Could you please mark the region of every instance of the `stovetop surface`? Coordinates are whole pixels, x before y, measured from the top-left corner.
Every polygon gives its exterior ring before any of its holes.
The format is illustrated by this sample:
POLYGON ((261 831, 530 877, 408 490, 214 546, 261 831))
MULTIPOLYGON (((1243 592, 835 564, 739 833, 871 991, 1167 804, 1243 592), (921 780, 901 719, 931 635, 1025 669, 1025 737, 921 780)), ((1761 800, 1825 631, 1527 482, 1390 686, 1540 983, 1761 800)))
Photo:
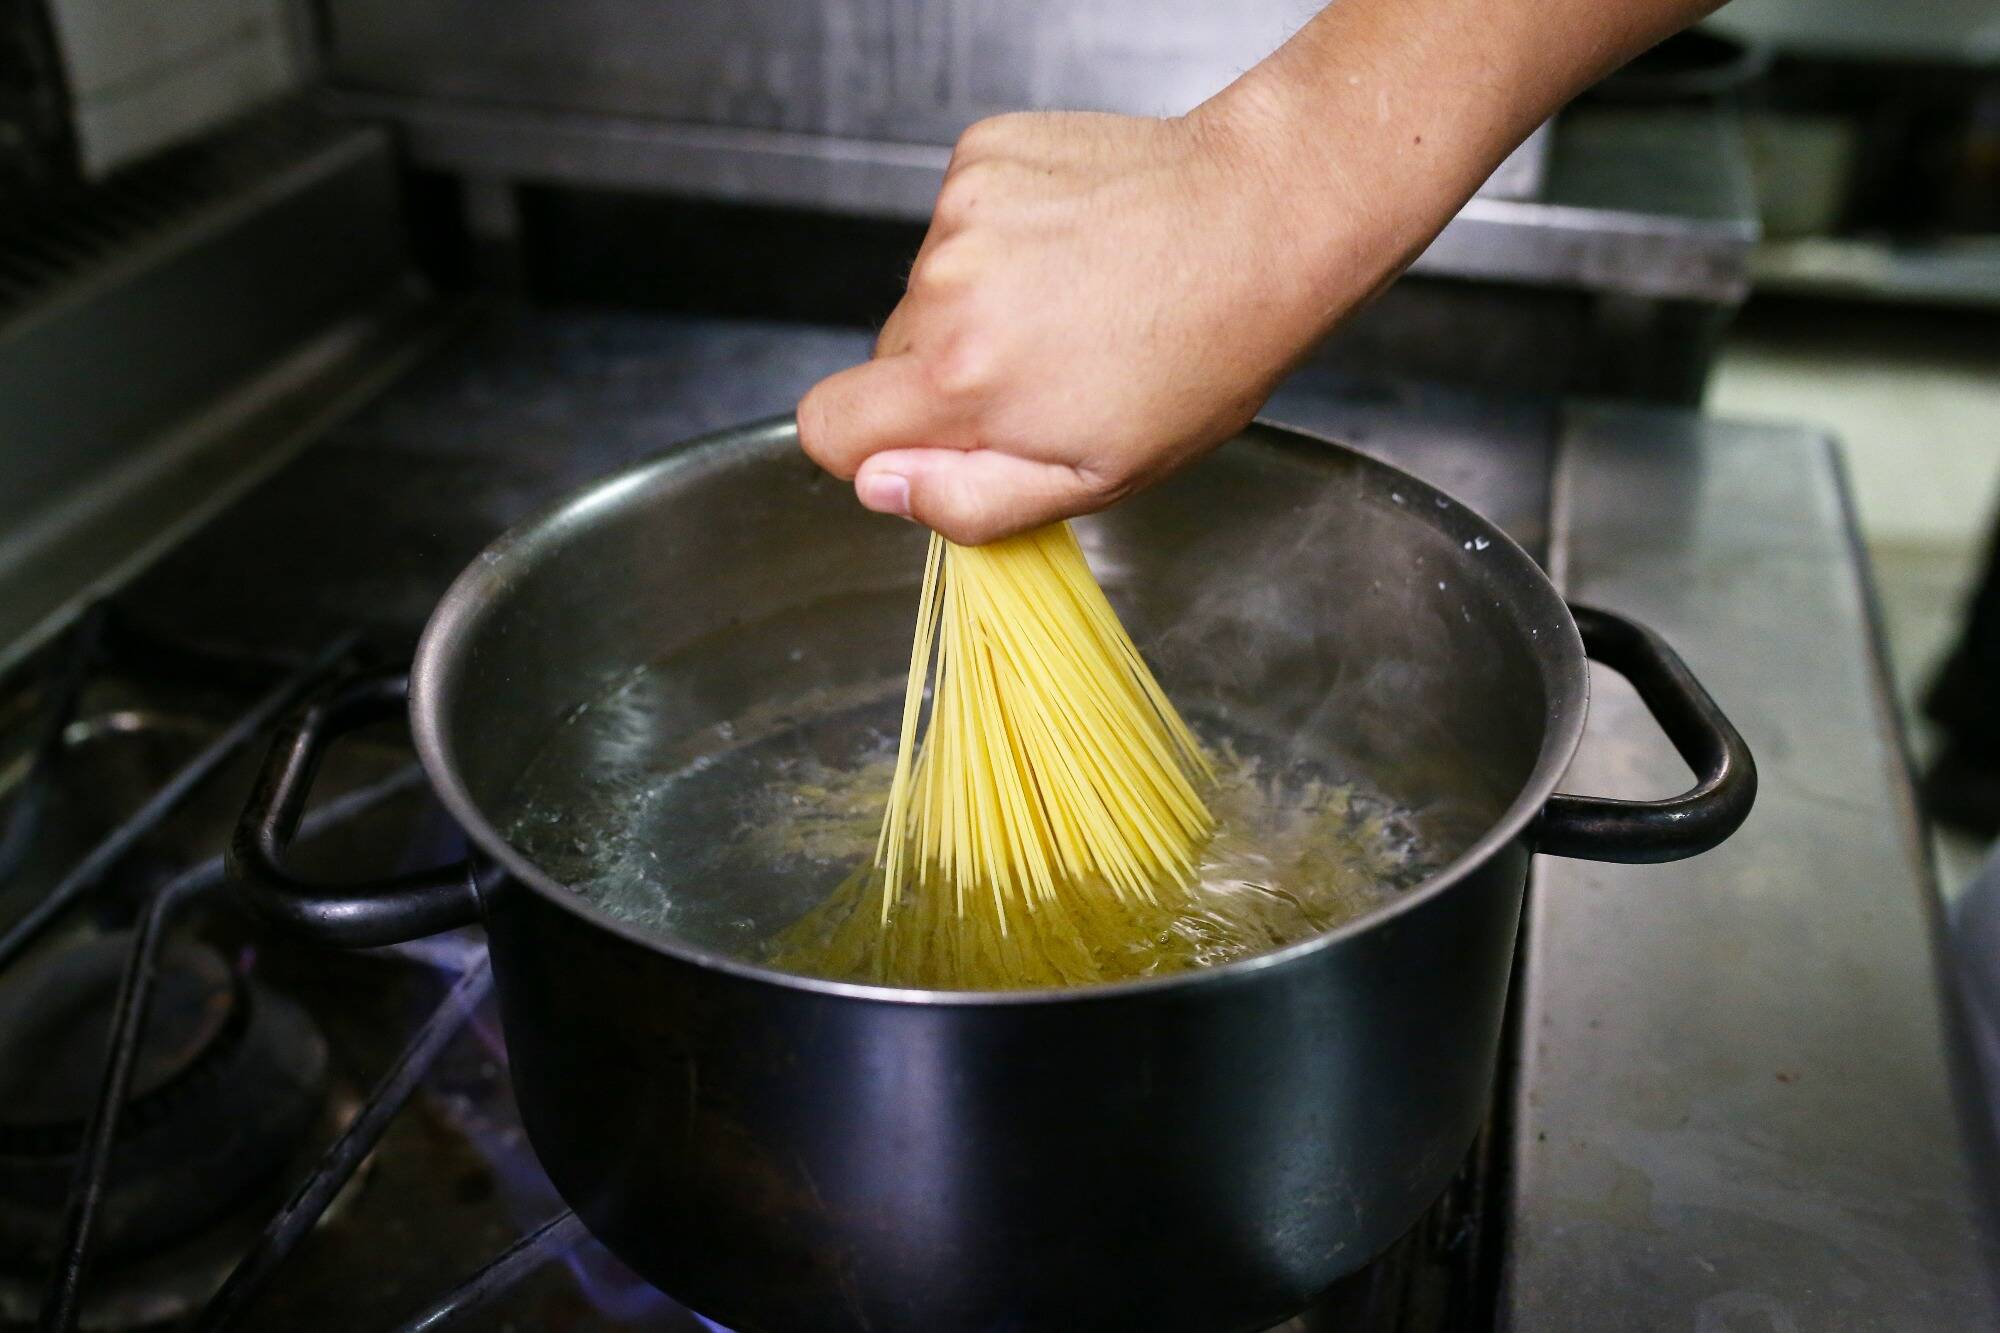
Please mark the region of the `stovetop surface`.
MULTIPOLYGON (((703 432, 786 411, 815 380, 868 354, 866 331, 672 320, 633 314, 490 312, 371 405, 338 426, 122 592, 77 705, 32 864, 0 897, 0 921, 12 920, 299 661, 358 631, 362 657, 393 661, 406 652, 450 579, 499 531, 589 480, 703 432)), ((315 1229, 246 1305, 248 1327, 386 1327, 417 1312, 562 1208, 523 1140, 506 1082, 504 1045, 490 997, 481 1003, 315 1229)), ((181 1310, 225 1272, 323 1146, 344 1128, 456 980, 481 957, 477 935, 364 954, 329 953, 253 927, 218 898, 199 903, 176 932, 230 969, 240 1008, 296 1003, 324 1046, 323 1114, 298 1127, 266 1178, 152 1259, 129 1261, 114 1251, 92 1267, 85 1309, 112 1323, 181 1310)), ((1419 470, 1495 515, 1533 547, 1544 540, 1550 409, 1406 389, 1364 389, 1316 372, 1287 386, 1272 414, 1309 429, 1333 432, 1419 470)), ((515 1284, 490 1309, 461 1316, 460 1327, 699 1327, 587 1239, 515 1284)), ((247 743, 132 855, 55 938, 74 941, 125 925, 148 891, 219 849, 250 778, 257 744, 247 743)), ((1407 1290, 1464 1282, 1472 1174, 1387 1267, 1337 1296, 1343 1322, 1394 1328, 1407 1290)), ((407 865, 452 855, 455 833, 416 783, 306 852, 325 872, 381 872, 385 850, 407 865)), ((341 751, 320 787, 324 800, 392 778, 412 757, 394 728, 341 751)), ((0 1312, 17 1321, 33 1309, 37 1284, 16 1274, 0 1312)), ((162 960, 164 1020, 189 961, 169 949, 162 960)), ((32 732, 33 691, 15 699, 14 734, 32 732)), ((88 1100, 97 1062, 81 1061, 72 1098, 88 1100)), ((157 1164, 115 1157, 112 1174, 145 1177, 157 1164)), ((141 1095, 130 1118, 155 1114, 141 1095)))
MULTIPOLYGON (((122 599, 135 613, 200 641, 267 652, 277 645, 298 653, 357 625, 389 645, 412 640, 452 577, 502 530, 594 478, 708 431, 790 412, 800 396, 823 376, 868 357, 874 336, 862 330, 628 314, 504 311, 488 316, 159 564, 122 599)), ((1546 541, 1548 470, 1556 410, 1545 400, 1506 401, 1423 386, 1360 384, 1316 368, 1301 372, 1273 398, 1266 416, 1341 439, 1407 467, 1493 517, 1533 551, 1546 541)))
MULTIPOLYGON (((1487 513, 1588 596, 1644 614, 1675 641, 1743 726, 1765 766, 1767 805, 1724 853, 1667 869, 1538 863, 1515 993, 1524 1037, 1499 1096, 1484 1156, 1392 1259, 1346 1289, 1307 1328, 1575 1327, 1684 1326, 1691 1311, 1824 1328, 1844 1309, 1896 1327, 1975 1327, 1993 1308, 1977 1269, 1984 1227, 1956 1125, 1922 900, 1925 893, 1874 671, 1865 596, 1830 454, 1809 433, 1728 428, 1684 415, 1581 409, 1348 381, 1309 370, 1281 389, 1266 415, 1380 453, 1487 513), (1816 653, 1821 705, 1786 691, 1787 655, 1816 653), (1894 1029, 1895 1045, 1874 1052, 1838 1027, 1865 1014, 1894 1029), (1812 797, 1832 785, 1846 822, 1830 826, 1812 797)), ((437 596, 497 532, 585 481, 702 432, 785 411, 818 377, 867 355, 867 332, 603 313, 493 312, 121 592, 78 701, 30 860, 0 893, 0 929, 16 919, 163 783, 305 660, 355 631, 377 660, 406 654, 437 596)), ((225 1089, 230 1069, 277 1070, 313 1113, 260 1113, 287 1136, 248 1143, 270 1169, 136 1260, 108 1253, 87 1277, 85 1310, 125 1324, 187 1310, 233 1263, 451 993, 471 1010, 329 1209, 261 1286, 239 1327, 382 1329, 414 1316, 561 1209, 520 1136, 475 935, 362 954, 321 952, 250 925, 206 890, 171 932, 155 1016, 182 1038, 177 1059, 225 1089)), ((450 854, 456 834, 410 774, 407 740, 391 727, 343 750, 322 791, 388 794, 306 850, 321 871, 420 864, 450 854)), ((217 853, 249 782, 258 740, 228 755, 183 807, 132 847, 49 938, 71 943, 127 926, 150 893, 217 853)), ((536 1264, 454 1328, 700 1328, 587 1240, 566 1232, 567 1254, 536 1264)), ((152 1140, 118 1147, 106 1226, 134 1235, 187 1187, 145 1154, 173 1137, 191 1104, 150 1050, 139 1064, 133 1122, 152 1140)), ((1624 694, 1605 689, 1575 781, 1653 796, 1678 781, 1677 762, 1624 694)), ((32 673, 0 702, 1 784, 19 786, 40 705, 32 673)), ((22 1323, 39 1295, 37 1274, 0 1279, 0 1319, 22 1323)), ((52 953, 48 946, 0 972, 0 1007, 52 953)), ((61 981, 107 1004, 112 972, 61 981)), ((89 1102, 96 1067, 84 1060, 72 1100, 89 1102)))

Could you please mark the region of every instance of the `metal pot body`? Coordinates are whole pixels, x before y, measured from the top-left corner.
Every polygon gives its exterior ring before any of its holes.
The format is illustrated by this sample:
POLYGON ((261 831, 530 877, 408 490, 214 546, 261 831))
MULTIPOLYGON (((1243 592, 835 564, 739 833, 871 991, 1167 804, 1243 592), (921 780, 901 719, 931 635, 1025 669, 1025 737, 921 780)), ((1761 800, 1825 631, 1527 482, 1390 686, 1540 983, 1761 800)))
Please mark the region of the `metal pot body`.
POLYGON ((905 1003, 787 988, 717 972, 597 928, 515 884, 500 892, 488 915, 515 1086, 532 1144, 567 1200, 626 1263, 684 1302, 739 1333, 816 1330, 1250 1330, 1275 1324, 1393 1241, 1445 1187, 1487 1112, 1527 856, 1516 843, 1484 861, 1453 893, 1313 955, 1202 986, 1160 987, 1046 1004, 905 1003))
POLYGON ((372 944, 478 918, 489 928, 518 1100, 535 1149, 567 1201, 620 1257, 675 1297, 737 1331, 1253 1330, 1281 1320, 1392 1242, 1444 1188, 1487 1113, 1530 850, 1631 860, 1687 855, 1723 838, 1746 813, 1755 776, 1738 737, 1657 638, 1602 612, 1573 617, 1533 562, 1487 522, 1416 479, 1345 448, 1259 425, 1183 476, 1079 527, 1096 569, 1175 698, 1201 698, 1289 744, 1335 757, 1425 816, 1451 864, 1382 911, 1311 941, 1208 971, 1088 989, 981 994, 895 990, 792 977, 618 920, 566 889, 505 841, 498 811, 559 720, 641 664, 765 624, 796 627, 798 651, 696 673, 666 724, 695 731, 766 699, 903 673, 924 533, 865 513, 799 455, 791 422, 772 422, 701 440, 591 488, 499 540, 457 583, 428 627, 410 679, 411 725, 437 792, 504 877, 483 892, 464 866, 347 888, 302 883, 281 864, 320 749, 335 734, 400 697, 396 682, 349 687, 305 711, 280 740, 231 849, 239 879, 259 908, 338 944, 372 944), (1703 781, 1676 801, 1640 804, 1553 794, 1583 730, 1586 640, 1632 679, 1703 781))

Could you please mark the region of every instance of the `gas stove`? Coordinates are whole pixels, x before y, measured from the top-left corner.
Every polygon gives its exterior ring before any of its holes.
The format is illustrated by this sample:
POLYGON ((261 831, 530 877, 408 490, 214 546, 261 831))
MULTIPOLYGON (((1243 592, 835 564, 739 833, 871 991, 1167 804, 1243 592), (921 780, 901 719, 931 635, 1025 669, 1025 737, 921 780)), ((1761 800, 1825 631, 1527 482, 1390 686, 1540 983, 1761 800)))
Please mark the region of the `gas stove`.
MULTIPOLYGON (((25 664, 0 707, 8 800, 0 915, 0 1314, 11 1327, 702 1329, 709 1326, 633 1276, 592 1240, 540 1173, 512 1105, 482 942, 474 931, 360 954, 311 949, 250 920, 228 896, 219 855, 273 720, 329 674, 404 654, 432 600, 486 539, 576 482, 713 425, 780 408, 824 371, 865 354, 866 333, 642 316, 510 310, 473 321, 439 354, 322 438, 25 664)), ((1687 1073, 1677 1108, 1630 1084, 1705 1055, 1674 1009, 1695 978, 1638 980, 1674 966, 1666 922, 1596 939, 1578 911, 1659 913, 1684 933, 1714 928, 1671 914, 1673 871, 1551 864, 1537 873, 1515 986, 1516 1036, 1488 1129, 1452 1189, 1409 1235, 1287 1330, 1583 1326, 1582 1292, 1657 1313, 1672 1291, 1625 1286, 1660 1246, 1696 1251, 1674 1299, 1719 1276, 1759 1234, 1703 1165, 1758 1143, 1756 1196, 1825 1190, 1806 1149, 1827 1126, 1785 1114, 1785 1098, 1830 1077, 1825 1050, 1777 1057, 1752 1103, 1687 1073), (1635 1174, 1600 1181, 1614 1143, 1635 1174)), ((1731 436, 1678 415, 1578 409, 1350 383, 1312 371, 1282 389, 1270 414, 1383 453, 1492 515, 1596 597, 1638 602, 1741 696, 1756 674, 1677 606, 1673 584, 1624 574, 1633 541, 1691 577, 1743 588, 1697 541, 1730 533, 1732 560, 1792 562, 1798 600, 1839 564, 1838 506, 1797 514, 1780 481, 1832 496, 1825 450, 1777 432, 1731 436), (1734 506, 1764 526, 1714 526, 1713 509, 1734 506), (1801 548, 1825 555, 1810 578, 1795 567, 1801 548)), ((404 737, 391 727, 337 750, 300 840, 302 867, 328 875, 434 863, 458 852, 458 835, 430 799, 404 737)), ((1783 821, 1818 817, 1785 802, 1780 745, 1778 814, 1734 861, 1698 881, 1708 908, 1756 925, 1743 886, 1783 881, 1783 821)), ((1601 784, 1673 780, 1640 715, 1607 690, 1591 724, 1601 784)), ((1917 1082, 1858 1084, 1859 1093, 1932 1117, 1927 1147, 1901 1165, 1934 1173, 1924 1199, 1971 1184, 1941 1123, 1942 1075, 1932 1100, 1917 1082)), ((1894 941, 1876 909, 1873 975, 1929 980, 1921 936, 1894 941)), ((1972 1280, 1876 1294, 1876 1303, 1985 1300, 1972 1280)), ((1767 1006, 1762 1027, 1709 1035, 1762 1043, 1788 1014, 1767 1006)), ((1914 1025, 1924 1012, 1907 994, 1887 1017, 1914 1025)), ((1901 1079, 1943 1066, 1904 1052, 1901 1079)), ((1754 1309, 1804 1309, 1784 1288, 1754 1309)), ((1740 986, 1721 950, 1709 981, 1740 986)), ((1894 1269, 1900 1240, 1861 1262, 1894 1269)), ((1821 1252, 1815 1273, 1855 1262, 1821 1252)), ((1978 1235, 1968 1203, 1955 1235, 1978 1235)))
MULTIPOLYGON (((695 1319, 627 1273, 577 1229, 534 1162, 512 1106, 482 939, 453 936, 361 955, 306 948, 249 920, 228 898, 219 852, 273 717, 357 651, 348 637, 302 659, 222 657, 153 639, 109 605, 86 614, 15 708, 16 735, 38 741, 7 769, 5 933, 0 935, 0 1297, 0 1327, 393 1328, 443 1297, 471 1328, 700 1328, 695 1319)), ((327 766, 328 800, 305 820, 299 851, 315 871, 433 856, 458 836, 429 800, 405 738, 393 734, 346 745, 327 766)))
MULTIPOLYGON (((275 720, 333 675, 402 661, 449 580, 501 530, 579 484, 707 430, 785 411, 816 380, 869 354, 865 327, 436 299, 409 281, 383 136, 306 124, 194 164, 242 195, 180 218, 127 284, 88 283, 58 302, 1 266, 0 421, 25 447, 0 459, 0 1328, 712 1329, 622 1268, 566 1210, 523 1140, 477 932, 354 954, 310 948, 248 917, 230 896, 220 856, 275 720), (144 465, 81 483, 64 470, 103 463, 122 431, 144 465), (112 337, 139 350, 119 377, 72 359, 112 337), (201 340, 184 337, 187 292, 204 292, 201 340)), ((1764 772, 1758 812, 1718 853, 1667 868, 1538 863, 1522 925, 1508 1045, 1486 1129, 1450 1189, 1405 1238, 1285 1329, 1986 1327, 1995 1321, 1980 1094, 1968 1078, 1932 947, 1934 896, 1835 452, 1814 432, 1532 394, 1446 389, 1367 369, 1365 357, 1314 361, 1278 391, 1268 416, 1382 455, 1485 513, 1543 561, 1568 595, 1630 612, 1666 634, 1745 732, 1764 772)), ((359 734, 331 757, 299 844, 299 868, 338 879, 451 860, 463 850, 394 726, 359 734)), ((1575 788, 1652 797, 1684 786, 1685 770, 1620 681, 1600 676, 1575 788)), ((1456 329, 1454 337, 1509 374, 1544 344, 1456 329)), ((597 223, 543 198, 528 221, 601 238, 597 223)), ((147 225, 172 193, 143 183, 112 215, 147 225)), ((1412 326, 1465 316, 1462 291, 1412 326)))
MULTIPOLYGON (((513 1106, 483 943, 475 930, 362 954, 329 953, 291 940, 238 910, 218 857, 275 719, 330 676, 405 653, 433 597, 491 534, 574 483, 711 425, 780 405, 819 375, 865 353, 864 333, 628 316, 508 313, 474 321, 450 348, 178 547, 121 595, 92 607, 21 672, 2 716, 11 742, 0 929, 0 1219, 0 1318, 10 1327, 407 1328, 714 1328, 635 1277, 591 1239, 539 1170, 513 1106)), ((1493 1251, 1482 1243, 1491 1139, 1485 1138, 1446 1197, 1387 1255, 1285 1328, 1421 1328, 1462 1324, 1490 1294, 1493 1251)), ((454 860, 462 840, 430 798, 405 735, 393 727, 336 750, 299 839, 302 868, 335 877, 454 860)), ((1534 470, 1492 505, 1511 510, 1529 541, 1541 533, 1534 470)), ((1340 399, 1324 385, 1302 380, 1287 400, 1308 414, 1340 399)), ((1348 394, 1357 427, 1403 406, 1348 394)), ((1444 457, 1444 406, 1415 452, 1444 457)))

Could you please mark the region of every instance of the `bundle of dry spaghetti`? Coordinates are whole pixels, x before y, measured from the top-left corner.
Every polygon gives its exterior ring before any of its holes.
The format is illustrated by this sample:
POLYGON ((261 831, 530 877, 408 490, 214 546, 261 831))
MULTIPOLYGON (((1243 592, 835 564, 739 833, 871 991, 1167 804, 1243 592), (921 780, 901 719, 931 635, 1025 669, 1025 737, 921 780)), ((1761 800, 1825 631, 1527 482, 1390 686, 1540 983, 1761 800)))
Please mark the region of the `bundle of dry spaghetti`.
POLYGON ((1057 524, 988 545, 964 548, 933 536, 926 566, 894 775, 872 871, 859 874, 780 942, 779 960, 806 970, 923 985, 1012 985, 1091 980, 1106 974, 1106 958, 1145 944, 1177 910, 1214 823, 1196 784, 1213 776, 1194 737, 1161 689, 1102 592, 1069 525, 1057 524), (868 891, 878 892, 873 913, 859 910, 868 891), (931 686, 927 721, 923 707, 927 676, 931 686))

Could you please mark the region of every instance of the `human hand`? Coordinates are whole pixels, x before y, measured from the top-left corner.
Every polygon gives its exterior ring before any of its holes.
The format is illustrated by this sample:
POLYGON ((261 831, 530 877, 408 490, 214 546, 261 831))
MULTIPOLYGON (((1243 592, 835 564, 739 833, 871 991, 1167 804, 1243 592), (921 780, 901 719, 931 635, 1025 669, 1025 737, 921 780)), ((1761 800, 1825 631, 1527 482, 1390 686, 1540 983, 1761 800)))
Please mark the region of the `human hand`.
POLYGON ((977 543, 1108 505, 1220 442, 1247 421, 1292 362, 1417 256, 1511 149, 1570 96, 1639 51, 1718 6, 1719 0, 1444 0, 1345 0, 1327 6, 1264 61, 1184 118, 1161 120, 1110 115, 1016 114, 977 123, 960 139, 904 297, 881 332, 875 360, 822 381, 798 405, 799 436, 808 454, 855 487, 868 507, 908 515, 961 543, 977 543))
POLYGON ((1299 217, 1280 164, 1248 119, 1210 105, 1185 118, 1166 120, 1098 114, 1016 114, 977 123, 959 141, 904 297, 881 331, 875 360, 835 375, 815 387, 797 408, 801 441, 808 454, 835 475, 854 479, 858 496, 870 509, 907 515, 961 544, 975 544, 1106 506, 1216 445, 1246 424, 1295 357, 1322 331, 1343 300, 1361 299, 1380 275, 1357 267, 1357 281, 1330 290, 1316 280, 1326 224, 1299 217))

